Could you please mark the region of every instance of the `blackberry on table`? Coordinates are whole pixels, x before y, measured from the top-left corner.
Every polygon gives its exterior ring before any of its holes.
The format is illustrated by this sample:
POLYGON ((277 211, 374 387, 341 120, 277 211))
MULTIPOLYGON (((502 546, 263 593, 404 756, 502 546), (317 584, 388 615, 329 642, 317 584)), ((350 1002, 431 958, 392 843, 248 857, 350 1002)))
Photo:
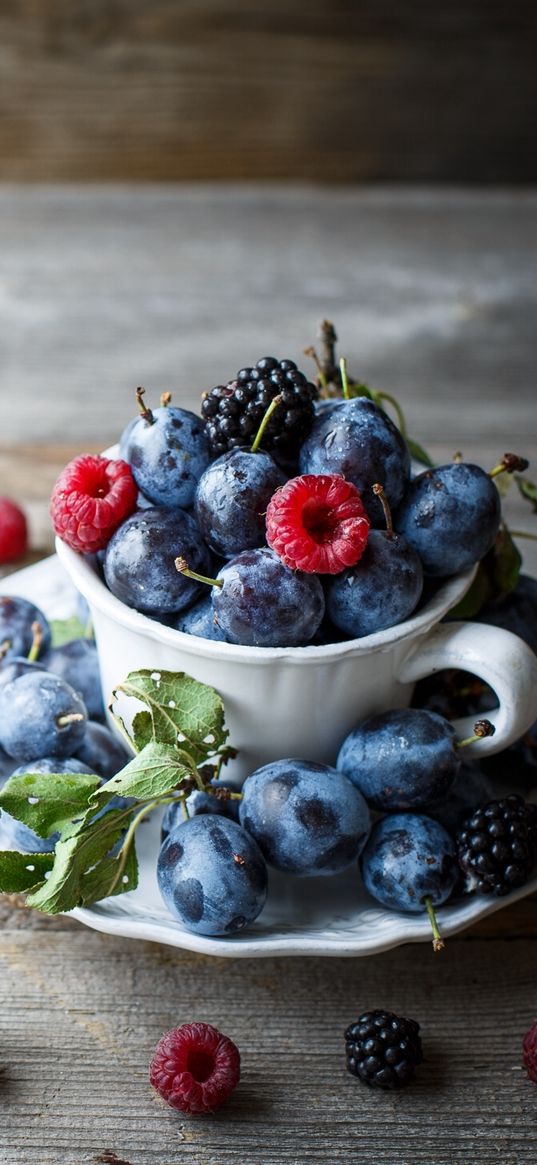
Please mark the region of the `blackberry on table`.
POLYGON ((225 385, 218 385, 203 396, 201 408, 212 453, 218 456, 233 448, 251 445, 269 405, 277 395, 281 395, 282 401, 269 420, 263 436, 263 448, 285 454, 293 453, 298 449, 309 431, 314 417, 314 402, 318 394, 315 385, 310 382, 291 360, 278 360, 273 357, 263 357, 254 366, 241 369, 234 380, 225 385))
POLYGON ((463 824, 457 835, 458 860, 462 869, 468 876, 471 888, 479 893, 500 896, 515 888, 525 884, 537 862, 537 806, 527 802, 519 795, 511 795, 503 799, 492 801, 476 810, 463 824))
POLYGON ((384 1010, 374 1010, 362 1014, 355 1023, 349 1025, 345 1032, 346 1050, 346 1062, 348 1071, 370 1085, 388 1089, 397 1088, 408 1083, 414 1074, 416 1066, 422 1062, 423 1055, 418 1022, 384 1010))

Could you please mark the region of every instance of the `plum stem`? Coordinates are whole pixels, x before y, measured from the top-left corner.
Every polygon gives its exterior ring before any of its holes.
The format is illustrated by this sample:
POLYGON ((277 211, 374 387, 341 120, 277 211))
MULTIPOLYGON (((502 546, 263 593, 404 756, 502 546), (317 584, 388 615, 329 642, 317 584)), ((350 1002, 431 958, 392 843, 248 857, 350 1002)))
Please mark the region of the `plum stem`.
POLYGON ((163 392, 160 397, 160 403, 161 407, 166 408, 170 405, 172 397, 171 392, 163 392))
POLYGON ((424 897, 423 902, 426 908, 430 923, 433 935, 432 943, 434 952, 437 953, 444 949, 445 944, 440 933, 434 908, 431 897, 427 895, 424 897))
POLYGON ((500 462, 487 474, 492 478, 504 472, 510 473, 521 472, 528 468, 529 464, 528 460, 513 453, 505 453, 500 462))
POLYGON ((75 712, 60 715, 56 719, 56 723, 59 728, 67 727, 71 724, 85 720, 85 717, 83 713, 75 712))
POLYGON ((483 719, 478 721, 474 725, 474 734, 462 740, 456 741, 456 748, 462 748, 478 741, 486 737, 492 737, 495 733, 495 727, 490 720, 483 719))
POLYGON ((269 421, 275 411, 281 403, 283 398, 281 394, 274 397, 267 409, 262 419, 251 447, 251 452, 256 453, 257 452, 269 421))
POLYGON ((312 345, 303 350, 303 354, 311 358, 314 362, 317 369, 318 381, 322 389, 326 391, 328 388, 328 381, 326 375, 315 347, 312 345))
POLYGON ((136 398, 142 419, 148 424, 155 424, 155 419, 152 410, 146 406, 143 398, 146 390, 142 387, 138 387, 136 390, 136 398))
POLYGON ((379 499, 383 508, 386 525, 386 530, 389 537, 393 537, 393 523, 391 511, 388 501, 386 497, 384 488, 381 483, 375 483, 372 487, 373 492, 379 499))
POLYGON ((43 633, 41 624, 37 621, 32 623, 31 628, 33 636, 31 647, 28 653, 28 662, 33 663, 38 659, 39 653, 42 645, 43 633))
POLYGON ((201 582, 210 586, 223 587, 223 580, 212 578, 191 570, 183 557, 180 556, 175 559, 175 566, 178 572, 193 580, 201 582))
POLYGON ((347 363, 345 357, 340 357, 339 364, 344 400, 351 400, 347 370, 347 363))

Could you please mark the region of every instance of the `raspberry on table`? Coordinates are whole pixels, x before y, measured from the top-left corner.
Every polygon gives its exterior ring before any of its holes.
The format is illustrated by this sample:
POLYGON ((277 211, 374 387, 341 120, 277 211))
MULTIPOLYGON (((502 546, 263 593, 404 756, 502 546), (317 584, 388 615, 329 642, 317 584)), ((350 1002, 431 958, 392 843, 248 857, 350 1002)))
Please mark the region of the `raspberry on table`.
POLYGON ((129 465, 121 460, 110 460, 100 456, 82 455, 69 462, 60 475, 52 492, 50 509, 53 526, 57 535, 73 549, 85 553, 93 553, 104 548, 118 527, 136 508, 138 491, 129 465))
POLYGON ((399 1016, 387 1011, 378 1009, 363 1014, 345 1030, 346 1052, 346 1062, 348 1071, 370 1085, 391 1089, 407 1084, 414 1074, 415 1068, 423 1059, 423 1055, 418 1022, 399 1016))
POLYGON ((18 505, 10 499, 5 497, 0 497, 0 564, 14 562, 25 553, 28 543, 28 535, 26 518, 24 513, 18 505))
POLYGON ((492 801, 476 810, 473 815, 466 819, 457 835, 458 862, 462 869, 468 876, 469 888, 483 894, 504 895, 514 888, 525 884, 537 862, 537 807, 517 795, 511 795, 503 799, 492 801))
POLYGON ((523 1064, 529 1077, 533 1082, 537 1083, 537 1022, 535 1022, 531 1028, 526 1034, 523 1040, 523 1064))
POLYGON ((232 1093, 240 1078, 240 1055, 237 1047, 230 1038, 222 1034, 210 1024, 196 1022, 182 1025, 167 1032, 158 1043, 151 1061, 149 1075, 150 1082, 159 1094, 170 1106, 188 1113, 212 1112, 221 1106, 232 1093))
POLYGON ((354 485, 338 474, 310 474, 293 478, 276 491, 268 504, 266 518, 266 535, 268 544, 279 556, 287 567, 309 573, 336 574, 358 562, 365 550, 369 533, 369 522, 359 493, 354 485))
POLYGON ((293 361, 264 356, 255 366, 241 369, 234 380, 225 385, 219 385, 203 395, 201 409, 212 454, 218 456, 234 448, 251 446, 268 407, 276 396, 281 396, 281 403, 268 422, 263 437, 263 448, 286 455, 295 453, 308 433, 314 420, 314 401, 318 395, 315 385, 309 382, 293 361))

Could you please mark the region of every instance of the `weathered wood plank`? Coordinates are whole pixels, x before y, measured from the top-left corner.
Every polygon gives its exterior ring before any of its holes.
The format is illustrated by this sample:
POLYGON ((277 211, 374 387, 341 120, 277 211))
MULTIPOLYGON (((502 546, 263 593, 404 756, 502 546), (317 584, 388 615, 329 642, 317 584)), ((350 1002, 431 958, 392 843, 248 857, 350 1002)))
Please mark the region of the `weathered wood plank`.
POLYGON ((506 181, 535 180, 537 164, 533 140, 537 100, 535 81, 535 9, 529 0, 516 0, 507 8, 497 0, 453 0, 448 8, 416 2, 400 6, 385 3, 320 0, 229 0, 224 7, 215 0, 113 0, 79 0, 75 6, 64 0, 18 0, 0 12, 3 81, 0 150, 2 177, 12 179, 263 179, 294 178, 339 182, 381 178, 506 181))

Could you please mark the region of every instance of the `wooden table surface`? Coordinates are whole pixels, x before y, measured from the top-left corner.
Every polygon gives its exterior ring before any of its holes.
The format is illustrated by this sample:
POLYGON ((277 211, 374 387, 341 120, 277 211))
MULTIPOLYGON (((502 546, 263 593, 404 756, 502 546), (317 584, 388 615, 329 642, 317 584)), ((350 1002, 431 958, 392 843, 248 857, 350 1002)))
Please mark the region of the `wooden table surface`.
MULTIPOLYGON (((537 195, 533 193, 406 190, 331 191, 306 187, 0 188, 1 406, 0 491, 23 499, 31 516, 33 557, 51 548, 46 502, 55 474, 72 454, 111 443, 132 413, 132 390, 143 382, 150 397, 169 387, 176 402, 195 406, 200 392, 267 352, 299 358, 323 315, 335 320, 351 368, 372 384, 400 397, 412 432, 439 459, 459 450, 488 467, 507 448, 536 457, 535 366, 537 195)), ((437 958, 428 945, 408 946, 366 959, 222 960, 97 934, 66 918, 44 919, 7 896, 2 900, 0 1078, 5 1110, 0 1129, 0 1161, 6 1165, 120 1165, 266 1165, 353 1162, 363 1165, 536 1164, 537 1160, 537 1092, 520 1067, 521 1036, 537 1017, 537 925, 535 896, 501 911, 451 941, 437 958), (242 1051, 243 1079, 231 1103, 213 1118, 193 1119, 176 1114, 153 1098, 146 1079, 151 1050, 164 1030, 191 1019, 209 1021, 234 1038, 242 1051), (345 1073, 342 1034, 346 1024, 367 1007, 385 1007, 420 1020, 427 1059, 413 1086, 394 1096, 369 1090, 345 1073)), ((506 504, 511 525, 531 531, 534 518, 512 489, 506 504)), ((537 573, 536 543, 520 541, 527 571, 537 573)))

